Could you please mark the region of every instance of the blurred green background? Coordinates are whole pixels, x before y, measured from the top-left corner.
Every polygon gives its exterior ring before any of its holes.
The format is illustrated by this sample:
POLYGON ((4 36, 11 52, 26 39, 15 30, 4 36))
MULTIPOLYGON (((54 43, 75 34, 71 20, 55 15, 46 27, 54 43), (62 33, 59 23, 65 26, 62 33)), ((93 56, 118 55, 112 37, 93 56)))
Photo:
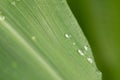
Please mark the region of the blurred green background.
POLYGON ((84 32, 92 48, 96 62, 96 63, 98 67, 102 72, 103 76, 103 80, 120 80, 120 1, 118 0, 68 0, 69 6, 70 4, 71 9, 76 17, 84 32))

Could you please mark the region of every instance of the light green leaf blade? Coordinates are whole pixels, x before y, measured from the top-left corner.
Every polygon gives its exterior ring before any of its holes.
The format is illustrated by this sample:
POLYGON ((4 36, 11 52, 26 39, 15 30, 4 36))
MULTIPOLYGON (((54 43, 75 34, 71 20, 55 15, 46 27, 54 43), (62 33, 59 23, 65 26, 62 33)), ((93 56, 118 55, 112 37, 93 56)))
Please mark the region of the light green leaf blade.
POLYGON ((91 51, 90 47, 76 20, 72 14, 66 2, 67 1, 61 0, 0 0, 0 54, 0 80, 101 80, 101 74, 97 69, 91 51))

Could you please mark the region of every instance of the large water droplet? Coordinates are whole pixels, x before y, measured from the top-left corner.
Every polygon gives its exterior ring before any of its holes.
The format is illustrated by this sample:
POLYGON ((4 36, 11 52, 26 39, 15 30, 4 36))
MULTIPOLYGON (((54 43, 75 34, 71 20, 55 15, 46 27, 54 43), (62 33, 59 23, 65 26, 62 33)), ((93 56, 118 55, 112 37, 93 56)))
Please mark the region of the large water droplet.
POLYGON ((84 56, 84 55, 83 51, 79 49, 78 52, 80 55, 84 56))
POLYGON ((93 62, 92 58, 88 57, 87 59, 89 63, 93 63, 93 62))
POLYGON ((70 34, 65 34, 65 37, 69 39, 72 37, 70 34))

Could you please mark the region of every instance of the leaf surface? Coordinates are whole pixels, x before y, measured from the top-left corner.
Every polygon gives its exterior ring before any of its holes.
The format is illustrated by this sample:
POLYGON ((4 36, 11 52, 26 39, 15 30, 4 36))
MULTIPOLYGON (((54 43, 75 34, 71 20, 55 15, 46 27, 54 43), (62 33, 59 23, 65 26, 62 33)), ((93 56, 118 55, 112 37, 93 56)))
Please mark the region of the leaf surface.
POLYGON ((62 0, 0 0, 0 80, 101 80, 101 74, 96 67, 93 56, 92 55, 91 49, 82 31, 68 6, 66 1, 62 0))

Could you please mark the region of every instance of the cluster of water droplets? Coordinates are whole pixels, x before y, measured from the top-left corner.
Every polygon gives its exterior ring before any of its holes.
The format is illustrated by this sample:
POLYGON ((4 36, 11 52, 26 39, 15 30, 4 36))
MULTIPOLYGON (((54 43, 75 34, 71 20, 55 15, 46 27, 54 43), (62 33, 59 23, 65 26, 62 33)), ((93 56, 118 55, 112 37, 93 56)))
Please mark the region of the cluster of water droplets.
MULTIPOLYGON (((88 62, 92 64, 93 63, 93 59, 92 58, 87 56, 86 54, 89 49, 89 46, 88 45, 84 45, 82 49, 78 49, 77 52, 82 56, 86 58, 88 62)), ((64 34, 65 38, 70 39, 72 38, 72 35, 70 34, 65 34, 65 36, 64 34)), ((76 44, 76 42, 73 42, 72 45, 75 46, 76 44)))
POLYGON ((11 2, 11 5, 16 6, 16 3, 20 1, 21 0, 15 0, 11 2))
POLYGON ((1 21, 5 20, 5 16, 3 15, 1 11, 0 12, 0 21, 1 21))
POLYGON ((78 53, 82 56, 86 57, 88 62, 92 64, 93 63, 93 59, 92 58, 87 56, 86 53, 89 49, 88 45, 86 45, 82 48, 84 49, 78 49, 78 53))

